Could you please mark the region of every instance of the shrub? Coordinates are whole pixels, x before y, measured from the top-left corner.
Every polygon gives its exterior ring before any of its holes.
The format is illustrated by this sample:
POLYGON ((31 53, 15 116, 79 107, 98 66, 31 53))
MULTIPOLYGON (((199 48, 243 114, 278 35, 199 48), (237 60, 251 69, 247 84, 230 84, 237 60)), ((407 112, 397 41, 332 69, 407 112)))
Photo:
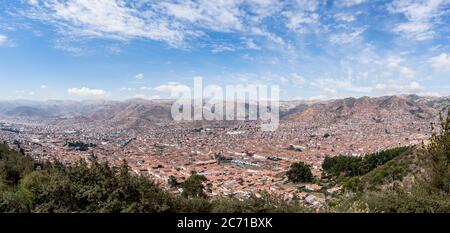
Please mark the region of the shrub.
POLYGON ((310 166, 302 162, 296 162, 298 163, 294 163, 290 166, 290 170, 287 172, 287 176, 289 180, 295 183, 302 182, 310 182, 314 179, 313 178, 311 171, 310 166))

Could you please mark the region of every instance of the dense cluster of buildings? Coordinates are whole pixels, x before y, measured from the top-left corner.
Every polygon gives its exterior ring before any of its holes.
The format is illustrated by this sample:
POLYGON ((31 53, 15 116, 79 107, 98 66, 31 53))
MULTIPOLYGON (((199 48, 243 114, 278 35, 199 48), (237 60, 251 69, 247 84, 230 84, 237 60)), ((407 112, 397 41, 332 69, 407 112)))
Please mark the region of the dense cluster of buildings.
MULTIPOLYGON (((179 187, 171 187, 167 180, 173 176, 178 182, 182 182, 194 172, 203 175, 207 178, 208 195, 213 196, 223 195, 246 196, 252 193, 257 194, 265 191, 283 196, 287 199, 300 198, 312 205, 319 205, 324 199, 322 186, 310 184, 299 185, 287 182, 285 173, 293 162, 302 161, 312 166, 313 176, 320 177, 322 160, 327 156, 344 155, 359 156, 388 148, 416 144, 429 137, 430 133, 429 122, 400 118, 387 124, 368 116, 357 119, 353 118, 330 124, 324 124, 302 121, 281 121, 279 129, 273 132, 260 131, 260 124, 254 121, 238 122, 170 122, 139 129, 118 129, 111 126, 86 124, 68 125, 56 124, 52 122, 25 120, 21 119, 0 121, 0 140, 10 143, 19 143, 26 153, 39 160, 56 160, 66 163, 72 163, 82 159, 88 161, 95 159, 119 166, 125 159, 134 172, 148 177, 169 190, 176 192, 182 191, 179 187), (67 145, 71 142, 82 142, 92 146, 83 151, 67 145)), ((326 192, 334 192, 338 189, 331 189, 326 192)))

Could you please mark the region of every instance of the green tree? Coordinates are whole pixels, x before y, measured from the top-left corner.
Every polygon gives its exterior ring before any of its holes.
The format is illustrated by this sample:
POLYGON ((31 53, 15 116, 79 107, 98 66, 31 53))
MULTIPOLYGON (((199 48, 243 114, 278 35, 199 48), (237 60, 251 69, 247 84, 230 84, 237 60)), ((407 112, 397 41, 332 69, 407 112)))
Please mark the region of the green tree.
POLYGON ((343 187, 345 190, 353 192, 361 192, 363 189, 363 185, 360 178, 358 177, 352 177, 350 178, 344 182, 343 187))
POLYGON ((427 145, 425 154, 424 159, 427 163, 427 167, 430 171, 430 175, 431 177, 430 182, 433 187, 444 192, 449 193, 450 191, 450 110, 449 108, 445 120, 442 115, 440 117, 441 121, 441 125, 440 132, 433 134, 429 144, 427 145))
POLYGON ((22 177, 29 173, 33 171, 33 160, 27 156, 15 151, 9 149, 8 145, 4 144, 0 144, 0 177, 3 178, 6 183, 10 185, 17 185, 22 177))
POLYGON ((289 180, 295 183, 302 182, 310 182, 314 179, 313 178, 311 171, 310 166, 302 162, 296 162, 298 163, 294 163, 290 166, 290 170, 287 172, 287 176, 289 180))
POLYGON ((179 186, 179 182, 178 182, 176 177, 172 175, 170 177, 169 175, 168 183, 170 187, 175 188, 173 187, 177 187, 179 186))
POLYGON ((360 176, 368 173, 376 168, 405 153, 411 153, 410 147, 399 147, 397 148, 389 149, 374 153, 366 155, 362 157, 347 156, 341 155, 333 157, 329 157, 327 156, 322 164, 322 169, 326 175, 339 176, 360 176))
POLYGON ((205 176, 199 175, 195 173, 194 173, 184 182, 181 185, 183 189, 182 195, 185 197, 206 197, 206 195, 204 192, 204 187, 203 182, 207 180, 205 176))

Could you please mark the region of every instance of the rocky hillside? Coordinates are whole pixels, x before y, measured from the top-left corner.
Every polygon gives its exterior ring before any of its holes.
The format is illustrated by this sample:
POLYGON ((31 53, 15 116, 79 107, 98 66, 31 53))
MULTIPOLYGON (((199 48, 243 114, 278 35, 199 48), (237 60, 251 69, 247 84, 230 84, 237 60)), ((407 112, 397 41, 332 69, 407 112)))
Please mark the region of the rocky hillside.
POLYGON ((387 121, 393 117, 401 117, 412 120, 425 119, 431 119, 438 115, 450 105, 450 97, 421 97, 414 95, 404 95, 402 96, 389 96, 372 98, 368 97, 339 99, 310 104, 300 104, 288 110, 282 114, 283 119, 293 121, 323 121, 323 123, 331 123, 342 120, 350 120, 366 119, 370 116, 374 121, 379 122, 387 121))
MULTIPOLYGON (((280 103, 280 117, 286 121, 301 121, 328 124, 340 121, 367 119, 368 117, 377 122, 389 121, 393 117, 400 117, 411 120, 427 120, 439 115, 444 109, 450 105, 450 97, 421 97, 414 95, 404 95, 400 96, 371 97, 351 98, 316 102, 298 101, 285 101, 280 103)), ((58 101, 54 100, 42 102, 21 100, 15 101, 0 101, 0 118, 11 118, 58 119, 63 121, 80 122, 91 122, 102 121, 124 126, 139 126, 163 122, 172 120, 171 113, 172 100, 154 100, 132 99, 124 101, 58 101)))

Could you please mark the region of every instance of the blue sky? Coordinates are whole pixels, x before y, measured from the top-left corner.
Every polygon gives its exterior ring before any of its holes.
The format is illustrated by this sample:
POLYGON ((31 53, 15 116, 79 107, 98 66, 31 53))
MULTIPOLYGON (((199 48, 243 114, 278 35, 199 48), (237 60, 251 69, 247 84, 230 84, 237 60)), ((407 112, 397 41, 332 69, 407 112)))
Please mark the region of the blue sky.
POLYGON ((205 84, 276 84, 280 86, 280 99, 322 99, 415 93, 420 95, 449 96, 450 90, 450 0, 343 0, 339 1, 313 0, 225 0, 221 1, 197 0, 173 1, 131 0, 16 0, 0 2, 0 99, 90 99, 167 98, 172 90, 182 84, 193 86, 193 77, 202 76, 205 84))

